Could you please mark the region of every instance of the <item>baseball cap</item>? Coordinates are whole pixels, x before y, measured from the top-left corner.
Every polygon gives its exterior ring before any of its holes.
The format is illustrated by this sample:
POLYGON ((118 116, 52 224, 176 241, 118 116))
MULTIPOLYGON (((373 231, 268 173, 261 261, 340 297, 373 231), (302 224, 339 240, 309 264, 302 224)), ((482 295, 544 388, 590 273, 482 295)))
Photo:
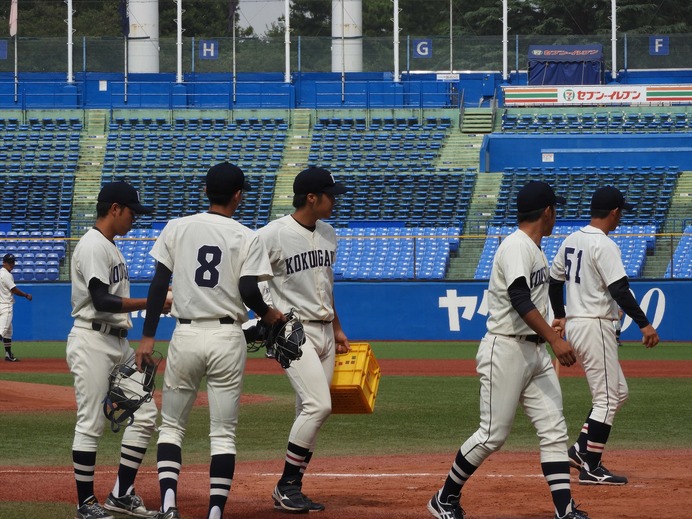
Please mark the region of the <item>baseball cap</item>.
POLYGON ((610 186, 606 186, 598 189, 593 194, 591 202, 591 209, 600 210, 610 210, 618 208, 623 209, 630 210, 634 209, 635 206, 626 202, 624 196, 617 188, 610 186))
POLYGON ((330 171, 323 168, 312 166, 300 172, 294 180, 293 188, 294 194, 301 195, 312 193, 316 194, 325 193, 334 195, 347 193, 347 189, 343 184, 336 182, 330 171))
POLYGON ((8 253, 3 256, 3 263, 15 263, 16 259, 14 255, 10 253, 8 253))
POLYGON ((117 204, 126 206, 133 210, 136 214, 149 214, 153 212, 153 207, 143 206, 140 201, 138 192, 133 186, 126 182, 113 182, 104 185, 99 193, 97 201, 100 203, 117 204))
POLYGON ((525 213, 551 206, 558 204, 565 204, 567 200, 563 197, 557 196, 551 186, 544 182, 538 181, 531 181, 519 190, 517 197, 517 211, 520 213, 525 213))
POLYGON ((246 181, 243 171, 237 166, 228 162, 224 162, 212 166, 208 171, 206 177, 206 190, 208 195, 217 195, 215 196, 231 195, 240 190, 249 190, 251 185, 246 181))

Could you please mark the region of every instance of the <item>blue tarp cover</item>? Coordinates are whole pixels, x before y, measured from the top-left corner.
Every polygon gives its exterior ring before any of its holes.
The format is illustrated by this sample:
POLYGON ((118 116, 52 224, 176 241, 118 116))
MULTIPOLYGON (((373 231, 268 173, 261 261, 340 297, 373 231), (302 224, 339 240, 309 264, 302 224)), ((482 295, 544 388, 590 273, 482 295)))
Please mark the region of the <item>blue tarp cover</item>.
POLYGON ((604 71, 603 52, 600 43, 590 45, 533 45, 529 46, 528 64, 529 78, 529 85, 579 85, 602 84, 604 71))

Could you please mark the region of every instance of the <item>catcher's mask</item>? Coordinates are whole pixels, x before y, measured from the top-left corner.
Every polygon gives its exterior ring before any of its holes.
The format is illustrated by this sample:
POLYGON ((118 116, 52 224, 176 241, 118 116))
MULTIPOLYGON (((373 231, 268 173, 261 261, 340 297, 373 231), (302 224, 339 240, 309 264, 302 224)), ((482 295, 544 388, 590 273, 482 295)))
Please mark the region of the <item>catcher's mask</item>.
POLYGON ((103 403, 103 410, 106 417, 111 423, 112 432, 119 432, 121 425, 128 426, 134 422, 134 414, 141 405, 151 400, 155 387, 155 374, 163 356, 155 350, 152 355, 154 363, 146 366, 141 378, 133 376, 139 373, 133 356, 128 362, 115 365, 109 376, 109 388, 103 403))
POLYGON ((287 321, 276 324, 272 330, 266 345, 268 351, 273 351, 274 357, 285 370, 290 366, 291 361, 300 359, 302 355, 302 351, 301 347, 306 341, 303 325, 294 315, 294 309, 291 309, 285 316, 287 321))

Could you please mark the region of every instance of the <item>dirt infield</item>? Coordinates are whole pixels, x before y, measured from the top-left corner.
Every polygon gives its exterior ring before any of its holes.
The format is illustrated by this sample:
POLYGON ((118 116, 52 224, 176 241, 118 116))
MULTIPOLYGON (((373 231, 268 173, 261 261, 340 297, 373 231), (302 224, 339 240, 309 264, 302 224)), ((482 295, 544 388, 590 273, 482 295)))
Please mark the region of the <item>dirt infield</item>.
MULTIPOLYGON (((476 376, 474 359, 447 359, 443 360, 425 359, 377 359, 383 375, 422 376, 476 376)), ((621 364, 626 377, 645 377, 688 378, 692 373, 692 361, 684 360, 667 361, 633 360, 622 360, 621 364)), ((64 373, 70 372, 64 359, 26 359, 19 363, 0 363, 0 372, 64 373)), ((276 362, 270 359, 258 358, 252 358, 247 361, 246 374, 279 374, 283 371, 276 362)), ((560 368, 560 376, 584 376, 583 370, 577 366, 567 368, 560 368)), ((159 368, 159 372, 163 372, 165 365, 165 359, 159 368)))
MULTIPOLYGON (((328 509, 318 517, 326 519, 430 518, 424 506, 434 490, 443 482, 454 454, 452 447, 449 453, 436 455, 318 458, 311 464, 304 490, 310 496, 325 503, 328 509)), ((608 463, 631 478, 626 487, 585 487, 577 485, 574 471, 572 479, 574 499, 595 519, 672 519, 686 516, 692 508, 692 448, 672 451, 614 451, 608 453, 608 463)), ((497 452, 486 461, 466 486, 462 503, 470 519, 546 519, 552 516, 548 488, 541 474, 537 452, 497 452)), ((0 501, 73 502, 74 485, 71 467, 9 467, 0 465, 0 501)), ((225 518, 248 518, 283 517, 273 510, 270 495, 281 468, 280 459, 263 462, 238 462, 225 518)), ((27 411, 75 409, 73 388, 0 380, 0 412, 22 408, 27 411)), ((474 362, 463 360, 397 360, 383 359, 379 362, 384 375, 454 376, 475 375, 474 362)), ((205 517, 208 497, 208 466, 184 465, 180 480, 179 502, 184 519, 205 517)), ((624 361, 623 368, 627 377, 689 377, 692 370, 691 361, 624 361)), ((0 372, 68 372, 64 359, 27 359, 21 363, 0 365, 0 372)), ((153 468, 145 468, 138 479, 138 491, 152 507, 159 502, 157 479, 153 468)), ((115 467, 97 470, 96 486, 99 497, 105 498, 114 480, 115 467)), ((264 359, 249 359, 247 372, 256 374, 281 373, 278 364, 264 359)), ((561 369, 560 376, 583 376, 581 369, 561 369)), ((268 397, 244 394, 243 403, 251 403, 268 397)), ((197 405, 205 405, 205 395, 200 395, 197 405)))

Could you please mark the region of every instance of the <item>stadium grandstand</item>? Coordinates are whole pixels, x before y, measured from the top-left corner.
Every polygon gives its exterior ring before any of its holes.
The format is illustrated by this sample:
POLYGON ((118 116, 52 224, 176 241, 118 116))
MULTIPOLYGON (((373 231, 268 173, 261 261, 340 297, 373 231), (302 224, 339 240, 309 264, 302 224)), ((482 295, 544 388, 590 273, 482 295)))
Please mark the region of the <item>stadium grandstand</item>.
MULTIPOLYGON (((636 205, 613 235, 621 248, 630 278, 691 278, 692 180, 692 75, 691 69, 605 71, 593 84, 533 84, 527 72, 447 71, 383 71, 226 73, 182 69, 160 72, 87 71, 87 57, 82 71, 50 72, 0 69, 0 176, 4 186, 0 211, 0 250, 17 255, 16 280, 26 282, 68 281, 71 248, 93 221, 96 195, 102 183, 125 179, 139 189, 144 203, 156 206, 155 214, 139 219, 131 234, 117 241, 129 261, 132 280, 149 281, 154 267, 147 251, 167 220, 204 209, 203 177, 210 165, 227 160, 244 169, 252 185, 236 218, 253 229, 291 211, 291 182, 297 172, 311 164, 327 168, 350 189, 339 201, 331 222, 338 231, 340 251, 334 273, 339 280, 486 280, 497 244, 515 227, 516 211, 512 204, 518 189, 529 179, 546 180, 569 200, 558 213, 558 228, 543 245, 551 258, 565 234, 588 222, 589 195, 599 186, 615 185, 636 205)), ((123 56, 122 48, 110 47, 114 55, 123 56)))
MULTIPOLYGON (((68 280, 70 239, 80 236, 92 222, 95 196, 103 182, 123 179, 138 187, 144 203, 155 206, 156 213, 140 218, 130 235, 118 241, 130 265, 133 280, 149 281, 155 268, 147 252, 166 220, 204 209, 204 172, 213 164, 227 159, 247 171, 252 187, 236 217, 254 229, 291 210, 290 184, 297 171, 309 165, 323 165, 350 189, 340 200, 330 222, 338 229, 340 251, 335 271, 338 280, 487 279, 496 245, 515 227, 516 210, 512 202, 518 189, 528 180, 546 180, 567 196, 568 204, 560 210, 554 238, 546 239, 545 247, 550 260, 563 236, 588 221, 588 202, 591 192, 600 185, 615 185, 637 206, 614 234, 621 248, 629 277, 691 277, 689 243, 692 200, 692 173, 683 165, 644 161, 637 165, 599 166, 595 155, 581 166, 521 166, 521 157, 500 171, 482 171, 480 156, 484 141, 510 133, 527 139, 544 130, 506 128, 506 120, 523 120, 524 109, 489 107, 457 110, 437 109, 370 110, 209 110, 187 114, 179 110, 120 110, 84 109, 79 112, 47 109, 17 111, 0 119, 0 173, 4 187, 0 219, 0 236, 4 252, 12 252, 19 258, 14 278, 24 281, 68 280), (488 120, 487 132, 464 130, 468 117, 488 120)), ((686 123, 658 130, 684 137, 692 130, 686 123)), ((588 130, 581 126, 560 130, 581 135, 588 130)), ((657 129, 645 128, 646 136, 659 136, 657 129)), ((610 127, 600 138, 620 134, 610 127)))

